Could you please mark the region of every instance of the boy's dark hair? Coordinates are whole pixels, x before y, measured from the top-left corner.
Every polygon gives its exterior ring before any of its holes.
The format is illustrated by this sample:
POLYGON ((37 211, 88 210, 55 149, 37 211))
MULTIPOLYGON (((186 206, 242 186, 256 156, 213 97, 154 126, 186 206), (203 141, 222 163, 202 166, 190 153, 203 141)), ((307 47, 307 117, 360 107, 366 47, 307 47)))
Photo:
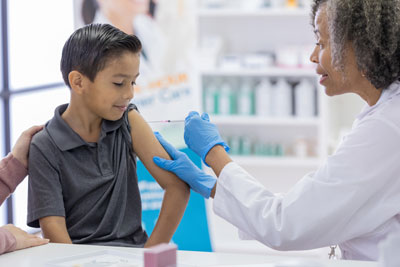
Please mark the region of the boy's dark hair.
POLYGON ((116 57, 125 52, 140 53, 142 46, 140 41, 136 36, 127 34, 109 24, 90 24, 75 31, 66 42, 63 48, 61 62, 60 66, 65 84, 70 87, 68 76, 70 72, 74 70, 78 71, 87 77, 93 82, 98 72, 104 69, 107 60, 112 57, 116 57))

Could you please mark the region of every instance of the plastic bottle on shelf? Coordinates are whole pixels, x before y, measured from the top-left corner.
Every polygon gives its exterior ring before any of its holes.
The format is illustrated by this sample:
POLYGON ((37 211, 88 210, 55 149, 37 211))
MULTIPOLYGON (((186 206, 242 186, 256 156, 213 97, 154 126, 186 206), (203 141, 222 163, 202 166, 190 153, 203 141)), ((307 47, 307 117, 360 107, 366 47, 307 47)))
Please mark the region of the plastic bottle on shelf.
POLYGON ((258 139, 256 139, 253 144, 254 150, 254 154, 258 156, 262 156, 263 154, 264 144, 258 139))
POLYGON ((295 87, 294 92, 294 96, 295 112, 296 116, 301 117, 311 117, 315 116, 315 88, 311 81, 307 78, 303 78, 297 86, 295 87))
POLYGON ((280 8, 284 7, 285 3, 284 1, 286 0, 269 0, 269 4, 271 8, 280 8))
POLYGON ((288 117, 292 115, 292 88, 284 78, 280 78, 276 83, 276 84, 272 86, 272 90, 274 95, 274 109, 275 107, 274 114, 278 117, 288 117))
POLYGON ((219 115, 232 115, 234 112, 234 106, 235 98, 233 89, 228 81, 223 81, 221 84, 219 91, 219 115))
POLYGON ((291 8, 297 8, 299 4, 297 0, 286 0, 286 7, 291 8))
POLYGON ((204 111, 210 114, 217 114, 218 112, 218 101, 219 96, 215 81, 209 81, 206 85, 204 92, 204 111))
POLYGON ((281 143, 277 143, 276 145, 275 143, 275 156, 278 157, 284 156, 284 149, 282 144, 281 143))
POLYGON ((254 113, 254 91, 252 87, 252 84, 250 79, 245 79, 242 83, 239 89, 237 100, 238 106, 238 114, 241 115, 253 115, 254 113))
POLYGON ((240 137, 234 135, 229 138, 230 142, 230 148, 229 153, 233 155, 239 155, 240 153, 240 137))
POLYGON ((270 117, 272 114, 272 99, 271 84, 268 78, 263 78, 260 83, 256 86, 255 91, 255 112, 257 116, 266 117, 270 117))
POLYGON ((266 156, 271 157, 269 156, 274 156, 273 148, 273 144, 269 143, 265 143, 263 146, 263 155, 266 156))
POLYGON ((226 0, 202 0, 201 5, 202 3, 202 7, 209 8, 222 8, 226 6, 227 5, 226 0))
POLYGON ((309 151, 308 144, 306 139, 302 137, 298 137, 295 141, 293 145, 293 152, 294 156, 300 158, 304 158, 308 157, 309 153, 309 151))
POLYGON ((240 137, 240 154, 242 155, 246 155, 246 156, 251 154, 252 152, 252 143, 251 138, 246 135, 240 137))

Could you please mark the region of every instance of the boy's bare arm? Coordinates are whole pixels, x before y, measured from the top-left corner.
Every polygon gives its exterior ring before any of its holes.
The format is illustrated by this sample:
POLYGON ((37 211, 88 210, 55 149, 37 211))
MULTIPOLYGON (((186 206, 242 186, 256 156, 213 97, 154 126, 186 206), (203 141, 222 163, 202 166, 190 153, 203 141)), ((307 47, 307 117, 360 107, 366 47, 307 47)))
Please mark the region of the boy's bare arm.
POLYGON ((160 144, 154 135, 152 130, 141 116, 136 110, 129 111, 129 120, 131 127, 131 133, 134 150, 147 169, 165 191, 160 214, 155 227, 150 237, 144 246, 147 247, 162 243, 168 243, 171 239, 178 226, 183 215, 189 199, 190 194, 190 190, 187 184, 182 181, 173 174, 158 167, 153 162, 153 156, 158 156, 166 159, 170 159, 170 157, 160 144))
POLYGON ((67 231, 65 219, 65 217, 57 216, 47 216, 49 217, 44 217, 40 219, 39 220, 40 226, 42 230, 43 234, 43 237, 50 239, 50 242, 55 243, 63 243, 72 244, 72 242, 69 235, 67 231))

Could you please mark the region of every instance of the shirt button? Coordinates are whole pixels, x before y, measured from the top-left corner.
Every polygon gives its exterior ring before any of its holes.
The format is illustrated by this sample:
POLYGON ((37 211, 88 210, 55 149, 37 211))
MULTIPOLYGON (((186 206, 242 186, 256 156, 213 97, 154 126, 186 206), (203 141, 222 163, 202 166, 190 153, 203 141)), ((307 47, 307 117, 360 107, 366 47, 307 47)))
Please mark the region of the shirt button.
POLYGON ((102 168, 104 169, 108 168, 108 164, 106 163, 102 163, 102 168))

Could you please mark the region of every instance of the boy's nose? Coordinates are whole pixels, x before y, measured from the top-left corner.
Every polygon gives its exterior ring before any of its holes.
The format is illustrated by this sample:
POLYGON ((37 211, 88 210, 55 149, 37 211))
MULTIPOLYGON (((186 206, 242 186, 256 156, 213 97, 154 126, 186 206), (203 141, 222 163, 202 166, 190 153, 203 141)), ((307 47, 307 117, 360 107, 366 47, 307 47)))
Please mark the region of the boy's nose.
POLYGON ((129 99, 129 100, 133 98, 134 94, 134 87, 132 86, 128 86, 130 87, 126 90, 125 91, 124 97, 125 99, 129 99))

